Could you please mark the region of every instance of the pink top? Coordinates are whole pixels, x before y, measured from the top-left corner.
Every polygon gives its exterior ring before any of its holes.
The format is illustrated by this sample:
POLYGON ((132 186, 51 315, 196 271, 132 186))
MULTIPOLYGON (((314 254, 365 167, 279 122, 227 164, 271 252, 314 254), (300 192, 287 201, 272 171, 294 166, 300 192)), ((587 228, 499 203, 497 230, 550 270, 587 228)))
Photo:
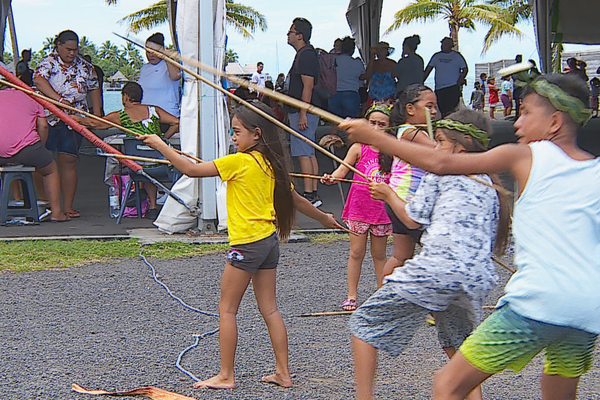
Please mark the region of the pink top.
MULTIPOLYGON (((392 223, 391 222, 385 210, 384 201, 373 200, 370 194, 368 185, 352 183, 342 215, 342 219, 363 222, 375 225, 392 223)), ((370 146, 361 144, 361 152, 359 160, 355 165, 357 169, 376 182, 389 183, 389 174, 381 173, 378 159, 379 155, 379 151, 374 151, 370 146)), ((366 180, 358 174, 354 174, 353 180, 366 182, 366 180)))
POLYGON ((0 157, 5 158, 12 157, 25 147, 40 141, 40 138, 36 130, 38 117, 46 118, 43 107, 33 100, 27 95, 15 89, 2 89, 0 93, 0 157))

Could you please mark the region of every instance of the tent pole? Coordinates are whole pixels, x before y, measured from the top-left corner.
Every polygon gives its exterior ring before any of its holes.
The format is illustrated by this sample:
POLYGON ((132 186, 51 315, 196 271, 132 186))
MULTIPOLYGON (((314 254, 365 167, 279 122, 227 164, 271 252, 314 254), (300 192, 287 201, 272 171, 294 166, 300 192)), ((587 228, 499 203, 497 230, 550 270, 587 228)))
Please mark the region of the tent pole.
POLYGON ((8 10, 7 16, 10 33, 14 61, 13 62, 13 67, 16 72, 16 65, 20 59, 20 55, 19 54, 16 34, 16 30, 14 20, 12 9, 12 4, 10 4, 8 10))

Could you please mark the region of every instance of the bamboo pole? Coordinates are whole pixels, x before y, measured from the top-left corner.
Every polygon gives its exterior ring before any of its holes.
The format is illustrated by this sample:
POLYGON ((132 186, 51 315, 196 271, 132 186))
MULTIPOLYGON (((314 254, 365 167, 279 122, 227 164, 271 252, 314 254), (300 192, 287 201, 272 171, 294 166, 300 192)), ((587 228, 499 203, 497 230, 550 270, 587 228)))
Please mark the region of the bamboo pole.
MULTIPOLYGON (((325 176, 321 176, 308 174, 290 173, 290 176, 302 178, 323 179, 324 177, 325 176)), ((369 185, 369 183, 367 182, 353 180, 341 178, 330 177, 331 179, 344 182, 360 184, 365 185, 369 185)))
POLYGON ((309 313, 301 314, 297 317, 312 317, 329 316, 348 315, 353 313, 353 311, 347 311, 343 310, 345 311, 337 311, 321 312, 309 313))
POLYGON ((493 255, 492 260, 495 262, 499 265, 507 270, 513 274, 517 271, 515 270, 504 263, 495 257, 493 255))
POLYGON ((248 81, 228 74, 213 67, 191 58, 183 56, 176 52, 171 50, 165 50, 164 54, 148 48, 135 42, 128 38, 122 36, 113 32, 116 36, 135 44, 158 56, 166 61, 165 57, 169 57, 176 60, 186 63, 220 77, 225 78, 244 87, 265 95, 283 103, 319 116, 323 119, 338 125, 344 121, 344 119, 336 115, 312 105, 287 95, 259 86, 248 81))
MULTIPOLYGON (((113 122, 97 116, 93 114, 62 103, 34 91, 28 90, 13 84, 10 82, 0 78, 0 83, 21 91, 31 96, 35 96, 43 99, 57 106, 98 121, 106 124, 138 137, 143 135, 113 122)), ((179 154, 199 162, 204 162, 200 159, 176 149, 173 149, 179 154)))
MULTIPOLYGON (((473 180, 485 186, 496 190, 500 195, 509 196, 513 194, 506 189, 499 185, 493 183, 491 184, 475 176, 467 175, 468 178, 473 180)), ((425 107, 426 121, 428 133, 431 139, 435 139, 432 122, 430 110, 425 107)))
MULTIPOLYGON (((113 32, 117 36, 139 47, 144 49, 148 52, 154 54, 169 63, 179 68, 199 80, 205 83, 224 94, 243 104, 263 117, 316 149, 324 154, 340 163, 369 181, 371 181, 371 179, 351 165, 341 159, 305 137, 273 117, 248 102, 229 92, 220 86, 196 73, 187 67, 172 59, 171 56, 175 59, 191 63, 196 63, 198 67, 214 73, 215 75, 229 77, 229 76, 203 64, 180 56, 176 53, 171 51, 165 51, 164 54, 113 32)), ((283 95, 267 89, 266 92, 271 92, 270 94, 266 93, 264 89, 256 87, 256 90, 269 96, 275 98, 282 96, 286 99, 279 100, 289 104, 293 103, 299 106, 302 105, 301 109, 313 110, 309 112, 321 116, 323 116, 314 110, 319 109, 311 105, 285 95, 283 95)), ((344 120, 320 109, 321 113, 325 113, 335 117, 337 125, 344 120)), ((238 83, 236 79, 231 81, 238 83)), ((245 80, 244 85, 248 86, 245 80)))
POLYGON ((155 163, 166 164, 171 165, 171 162, 167 160, 161 159, 150 158, 137 156, 124 155, 116 154, 105 153, 101 153, 100 156, 117 158, 134 160, 135 161, 150 162, 155 163))

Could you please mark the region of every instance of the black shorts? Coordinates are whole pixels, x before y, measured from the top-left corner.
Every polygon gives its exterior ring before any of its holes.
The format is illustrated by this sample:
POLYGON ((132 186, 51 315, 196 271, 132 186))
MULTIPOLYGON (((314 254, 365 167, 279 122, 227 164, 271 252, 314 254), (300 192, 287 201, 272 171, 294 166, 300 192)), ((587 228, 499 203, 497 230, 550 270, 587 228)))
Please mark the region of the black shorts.
POLYGON ((423 232, 421 229, 411 229, 407 228, 403 222, 398 218, 390 206, 386 202, 385 209, 387 214, 392 222, 393 233, 396 234, 407 235, 411 237, 415 243, 420 243, 420 239, 423 232))
POLYGON ((279 239, 276 232, 266 238, 255 242, 235 246, 231 248, 227 254, 227 262, 237 268, 251 273, 255 273, 260 269, 274 269, 277 267, 279 258, 279 239))
POLYGON ((461 91, 460 85, 455 85, 443 88, 435 91, 438 107, 443 116, 445 116, 452 112, 458 107, 461 91))
POLYGON ((16 163, 37 168, 44 168, 53 162, 53 155, 47 150, 42 141, 38 141, 21 149, 20 151, 11 157, 7 158, 0 158, 0 165, 4 165, 12 163, 16 163))

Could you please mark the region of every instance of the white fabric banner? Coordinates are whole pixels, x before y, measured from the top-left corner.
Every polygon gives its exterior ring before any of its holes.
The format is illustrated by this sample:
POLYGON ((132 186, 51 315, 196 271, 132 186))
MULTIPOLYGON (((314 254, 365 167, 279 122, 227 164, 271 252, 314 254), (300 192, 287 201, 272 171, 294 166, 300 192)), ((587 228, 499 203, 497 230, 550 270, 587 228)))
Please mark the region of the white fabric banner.
MULTIPOLYGON (((203 142, 208 146, 216 146, 217 157, 227 155, 228 145, 229 119, 223 95, 214 96, 217 119, 215 123, 216 129, 209 132, 200 132, 200 99, 204 106, 208 106, 208 98, 203 98, 204 84, 183 73, 184 82, 181 106, 180 128, 181 148, 184 152, 199 156, 199 143, 203 142), (204 140, 200 141, 200 134, 204 140)), ((199 27, 201 4, 196 0, 178 0, 175 19, 178 47, 182 55, 195 59, 200 59, 200 50, 203 46, 214 49, 214 66, 222 70, 225 56, 225 0, 214 0, 213 26, 199 27), (201 43, 203 29, 214 29, 214 43, 201 43)), ((160 231, 171 234, 186 231, 191 228, 197 228, 198 218, 191 215, 187 209, 173 199, 168 198, 158 218, 154 223, 160 231)), ((199 179, 184 176, 173 185, 173 190, 190 206, 197 206, 199 199, 204 205, 214 203, 214 191, 201 194, 199 179)), ((218 212, 220 229, 226 228, 225 184, 219 181, 217 185, 217 195, 216 209, 211 214, 218 212)), ((196 73, 202 73, 196 68, 192 68, 196 73)))

